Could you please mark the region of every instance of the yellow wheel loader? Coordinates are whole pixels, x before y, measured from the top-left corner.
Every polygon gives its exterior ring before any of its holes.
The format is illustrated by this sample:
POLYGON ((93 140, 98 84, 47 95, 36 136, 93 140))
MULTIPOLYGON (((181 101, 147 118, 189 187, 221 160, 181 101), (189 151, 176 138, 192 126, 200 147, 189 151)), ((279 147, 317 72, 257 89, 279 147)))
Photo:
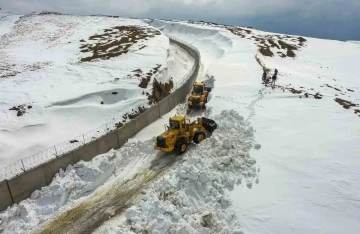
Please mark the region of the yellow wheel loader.
POLYGON ((207 132, 213 132, 217 127, 216 121, 203 117, 199 118, 192 122, 185 116, 175 116, 170 118, 169 119, 169 126, 165 126, 165 131, 161 135, 157 136, 154 148, 161 151, 166 152, 170 152, 174 151, 178 154, 183 154, 187 149, 188 144, 192 142, 197 144, 204 140, 207 132))
POLYGON ((205 104, 206 104, 208 100, 208 96, 211 91, 211 88, 209 87, 205 87, 205 83, 203 82, 194 82, 193 84, 193 88, 188 99, 188 107, 189 109, 194 108, 206 108, 205 104))

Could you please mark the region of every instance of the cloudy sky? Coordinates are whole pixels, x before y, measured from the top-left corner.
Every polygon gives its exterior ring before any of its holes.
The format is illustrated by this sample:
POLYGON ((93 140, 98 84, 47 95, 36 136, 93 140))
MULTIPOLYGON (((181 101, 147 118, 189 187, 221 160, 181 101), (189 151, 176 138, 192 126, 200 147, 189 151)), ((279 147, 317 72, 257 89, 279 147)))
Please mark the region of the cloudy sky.
POLYGON ((344 40, 360 40, 360 0, 0 0, 0 8, 11 10, 16 10, 25 12, 42 11, 55 11, 64 13, 79 14, 103 14, 118 15, 126 17, 149 18, 176 19, 187 19, 208 21, 231 25, 250 26, 263 30, 268 31, 301 35, 314 37, 344 40))

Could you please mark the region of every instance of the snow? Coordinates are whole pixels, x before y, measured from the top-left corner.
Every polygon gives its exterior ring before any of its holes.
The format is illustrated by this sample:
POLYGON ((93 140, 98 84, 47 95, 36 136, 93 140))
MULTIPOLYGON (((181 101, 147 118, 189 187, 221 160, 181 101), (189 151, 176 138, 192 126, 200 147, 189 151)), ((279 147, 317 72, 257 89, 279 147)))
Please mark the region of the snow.
MULTIPOLYGON (((358 192, 360 188, 359 160, 360 148, 359 116, 353 112, 357 107, 346 109, 333 100, 337 97, 360 105, 360 83, 356 76, 360 50, 357 44, 335 41, 305 38, 304 46, 295 51, 296 57, 282 58, 275 53, 285 50, 271 47, 275 57, 266 57, 260 54, 252 37, 277 36, 275 34, 253 30, 243 38, 235 35, 223 28, 183 22, 169 22, 151 19, 150 24, 164 33, 189 42, 201 52, 201 70, 197 79, 214 82, 210 101, 205 112, 196 113, 189 117, 200 115, 215 119, 219 127, 213 134, 199 145, 193 145, 158 179, 148 184, 132 202, 130 208, 105 222, 94 233, 256 233, 359 233, 360 201, 358 192), (275 68, 279 70, 276 88, 266 87, 261 83, 262 69, 257 60, 273 72, 275 68), (315 99, 311 94, 321 93, 321 99, 315 99), (291 88, 303 92, 299 94, 290 92, 291 88)), ((50 217, 55 223, 57 215, 80 206, 81 202, 102 196, 125 180, 149 170, 154 172, 153 161, 167 162, 169 155, 154 151, 153 144, 155 136, 161 133, 170 116, 185 113, 186 105, 181 104, 173 110, 138 133, 122 148, 97 157, 88 163, 82 162, 58 174, 51 185, 35 193, 29 198, 1 213, 1 228, 6 233, 23 233, 41 226, 46 229, 50 217)), ((175 65, 173 70, 182 70, 185 74, 185 65, 175 65)), ((294 46, 291 37, 283 40, 294 46)))
MULTIPOLYGON (((233 211, 229 212, 230 201, 227 196, 225 188, 233 188, 235 183, 244 183, 251 187, 257 171, 254 159, 250 158, 248 152, 253 145, 253 129, 237 112, 229 110, 213 117, 220 124, 216 132, 201 144, 190 148, 184 162, 180 166, 170 170, 164 178, 147 188, 143 201, 137 209, 143 209, 141 213, 145 221, 147 216, 157 218, 153 227, 148 227, 146 223, 138 223, 139 228, 153 230, 168 228, 198 230, 208 230, 195 224, 202 216, 212 214, 211 224, 220 231, 228 230, 228 226, 237 231, 240 227, 237 222, 233 223, 233 211), (175 206, 169 206, 170 201, 160 197, 168 193, 169 199, 180 202, 175 206), (160 216, 166 210, 169 217, 160 216), (189 226, 190 222, 194 222, 193 227, 189 226), (204 153, 208 157, 203 157, 204 153), (206 196, 207 200, 202 199, 206 196)), ((108 153, 98 156, 90 162, 80 162, 57 174, 50 185, 34 192, 30 198, 14 205, 6 211, 0 214, 0 218, 2 222, 0 227, 7 233, 21 233, 35 230, 41 224, 55 215, 70 209, 91 196, 97 196, 96 189, 104 191, 121 182, 131 178, 136 174, 150 167, 151 162, 158 156, 152 147, 154 138, 146 142, 137 141, 129 142, 117 151, 112 150, 108 153)), ((140 220, 141 216, 134 216, 138 211, 133 208, 125 213, 129 220, 140 220)), ((132 226, 119 227, 127 233, 132 226)), ((178 112, 184 108, 178 108, 178 112)), ((105 226, 106 230, 110 226, 105 226)))
MULTIPOLYGON (((256 130, 255 137, 260 144, 250 154, 256 159, 261 171, 255 185, 250 190, 245 186, 236 186, 230 194, 231 201, 245 233, 357 233, 360 229, 357 223, 360 214, 357 190, 360 188, 358 169, 360 161, 356 159, 360 152, 357 143, 360 139, 358 119, 353 110, 346 110, 333 100, 337 97, 357 103, 360 99, 359 90, 360 84, 356 78, 356 65, 360 58, 359 47, 348 43, 307 38, 306 46, 297 52, 296 59, 275 57, 270 58, 258 55, 263 63, 273 70, 277 68, 280 72, 278 82, 281 86, 301 89, 313 94, 319 92, 323 95, 322 99, 307 98, 303 95, 296 95, 280 89, 265 88, 260 82, 262 71, 255 59, 257 49, 251 40, 242 39, 220 29, 222 35, 230 38, 231 46, 224 55, 219 56, 212 47, 213 59, 206 74, 215 76, 215 86, 212 92, 213 99, 208 104, 215 114, 233 108, 250 120, 256 130), (330 88, 326 84, 338 89, 330 88)), ((203 58, 204 50, 200 45, 205 38, 203 30, 208 27, 195 26, 184 32, 175 28, 183 28, 183 23, 173 25, 169 23, 161 26, 164 32, 192 43, 198 48, 203 58), (200 27, 197 34, 193 32, 200 27)), ((257 35, 262 33, 253 29, 257 35)))
POLYGON ((131 25, 148 26, 139 20, 117 18, 40 15, 28 15, 17 22, 20 16, 8 16, 0 22, 0 34, 2 38, 0 45, 2 65, 6 68, 3 72, 5 76, 9 70, 19 73, 12 77, 1 78, 0 85, 1 110, 0 117, 0 162, 3 167, 19 159, 29 156, 60 142, 65 142, 116 119, 121 120, 121 116, 141 106, 148 106, 147 96, 142 93, 151 90, 151 84, 145 90, 138 87, 140 80, 130 72, 139 68, 145 73, 159 64, 160 68, 153 78, 161 82, 168 82, 171 76, 175 84, 191 69, 194 62, 193 58, 176 45, 169 46, 168 38, 163 34, 142 42, 146 47, 139 51, 135 49, 131 52, 111 59, 87 63, 78 63, 79 57, 79 41, 114 26, 131 25), (22 117, 17 117, 17 112, 8 109, 25 104, 26 113, 22 117), (33 71, 28 68, 39 67, 33 71))
POLYGON ((31 197, 23 201, 8 208, 8 210, 0 214, 1 225, 0 226, 6 233, 21 233, 28 232, 35 229, 39 225, 58 213, 64 212, 92 195, 97 188, 102 189, 105 182, 111 183, 116 176, 125 180, 131 178, 139 170, 144 167, 147 167, 152 157, 145 155, 139 149, 143 143, 129 143, 117 152, 113 150, 105 154, 97 156, 90 162, 81 161, 72 166, 70 164, 65 171, 61 170, 55 177, 50 185, 34 192, 31 197))
POLYGON ((124 215, 128 222, 122 222, 123 216, 115 217, 94 233, 136 233, 146 231, 153 233, 211 233, 210 229, 218 233, 225 233, 229 231, 233 233, 241 233, 241 225, 235 220, 234 211, 230 208, 231 202, 227 195, 226 188, 232 189, 235 184, 243 183, 251 187, 257 172, 254 159, 250 158, 248 152, 253 144, 253 128, 236 112, 231 110, 212 117, 220 126, 213 135, 195 147, 191 148, 186 155, 185 162, 168 172, 165 176, 145 190, 140 202, 127 210, 124 215), (204 225, 204 218, 210 217, 208 223, 204 225))
POLYGON ((285 93, 279 89, 262 91, 263 98, 257 102, 256 115, 250 120, 257 131, 255 135, 257 141, 262 144, 261 150, 250 152, 261 167, 260 183, 250 191, 242 188, 236 188, 231 196, 240 218, 249 233, 359 233, 360 227, 357 221, 360 216, 358 189, 360 188, 358 168, 360 164, 358 157, 360 150, 356 143, 360 141, 359 122, 359 117, 354 114, 353 110, 347 110, 334 101, 334 97, 340 97, 358 104, 360 99, 360 84, 356 77, 357 72, 356 65, 360 58, 359 48, 354 45, 338 42, 307 38, 308 46, 301 51, 296 59, 284 60, 277 58, 262 58, 268 67, 277 68, 282 74, 278 83, 284 85, 290 84, 297 88, 303 86, 310 92, 320 92, 324 97, 320 100, 301 98, 297 95, 285 93), (337 87, 340 91, 328 88, 325 84, 337 87), (352 89, 356 92, 347 92, 348 88, 352 89))
POLYGON ((307 92, 312 93, 320 92, 324 96, 322 100, 310 99, 278 89, 265 88, 260 83, 262 72, 255 60, 256 48, 251 41, 235 37, 225 32, 221 32, 232 39, 232 48, 221 58, 210 65, 207 72, 216 78, 212 101, 208 103, 216 114, 227 109, 233 108, 250 120, 256 131, 255 138, 261 145, 261 149, 252 151, 251 155, 256 159, 261 171, 258 183, 250 190, 243 186, 238 186, 229 194, 237 215, 247 233, 357 233, 360 229, 356 220, 360 217, 359 201, 357 192, 360 187, 357 170, 360 164, 356 157, 360 152, 357 143, 360 139, 358 119, 353 110, 347 110, 334 101, 336 96, 359 104, 360 97, 359 92, 360 84, 356 76, 357 72, 356 65, 360 59, 360 52, 358 46, 341 42, 306 38, 306 47, 298 51, 296 59, 275 57, 271 58, 259 56, 264 64, 273 70, 277 68, 280 73, 278 81, 279 85, 297 88, 304 87, 307 92), (341 90, 340 91, 327 87, 326 83, 341 90))
POLYGON ((356 44, 360 44, 360 41, 347 41, 345 42, 356 44))

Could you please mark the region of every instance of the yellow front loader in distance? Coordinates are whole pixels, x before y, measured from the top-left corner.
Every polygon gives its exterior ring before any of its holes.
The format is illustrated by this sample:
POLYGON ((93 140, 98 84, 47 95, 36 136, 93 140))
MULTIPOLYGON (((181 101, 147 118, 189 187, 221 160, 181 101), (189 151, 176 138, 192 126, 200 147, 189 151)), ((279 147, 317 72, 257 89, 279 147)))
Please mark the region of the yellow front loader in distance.
POLYGON ((211 93, 211 88, 209 87, 205 87, 205 83, 203 82, 194 82, 193 84, 193 88, 188 99, 188 108, 206 108, 206 103, 208 102, 208 98, 210 91, 211 93))

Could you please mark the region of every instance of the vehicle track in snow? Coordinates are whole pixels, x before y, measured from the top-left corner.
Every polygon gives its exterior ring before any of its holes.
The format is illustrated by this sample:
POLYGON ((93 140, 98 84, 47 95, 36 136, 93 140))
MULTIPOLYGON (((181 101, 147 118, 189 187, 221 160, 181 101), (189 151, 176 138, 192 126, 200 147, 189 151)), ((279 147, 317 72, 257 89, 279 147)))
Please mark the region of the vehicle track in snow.
POLYGON ((159 153, 159 156, 151 162, 151 167, 138 173, 131 179, 125 181, 120 179, 116 181, 110 186, 106 186, 104 190, 98 191, 91 197, 83 201, 73 208, 46 222, 42 226, 42 228, 34 232, 37 234, 55 234, 72 233, 74 234, 91 233, 103 223, 113 217, 120 214, 128 208, 130 203, 136 196, 140 194, 141 190, 157 179, 170 169, 175 163, 181 161, 182 157, 177 157, 173 154, 168 153, 166 154, 159 153))

